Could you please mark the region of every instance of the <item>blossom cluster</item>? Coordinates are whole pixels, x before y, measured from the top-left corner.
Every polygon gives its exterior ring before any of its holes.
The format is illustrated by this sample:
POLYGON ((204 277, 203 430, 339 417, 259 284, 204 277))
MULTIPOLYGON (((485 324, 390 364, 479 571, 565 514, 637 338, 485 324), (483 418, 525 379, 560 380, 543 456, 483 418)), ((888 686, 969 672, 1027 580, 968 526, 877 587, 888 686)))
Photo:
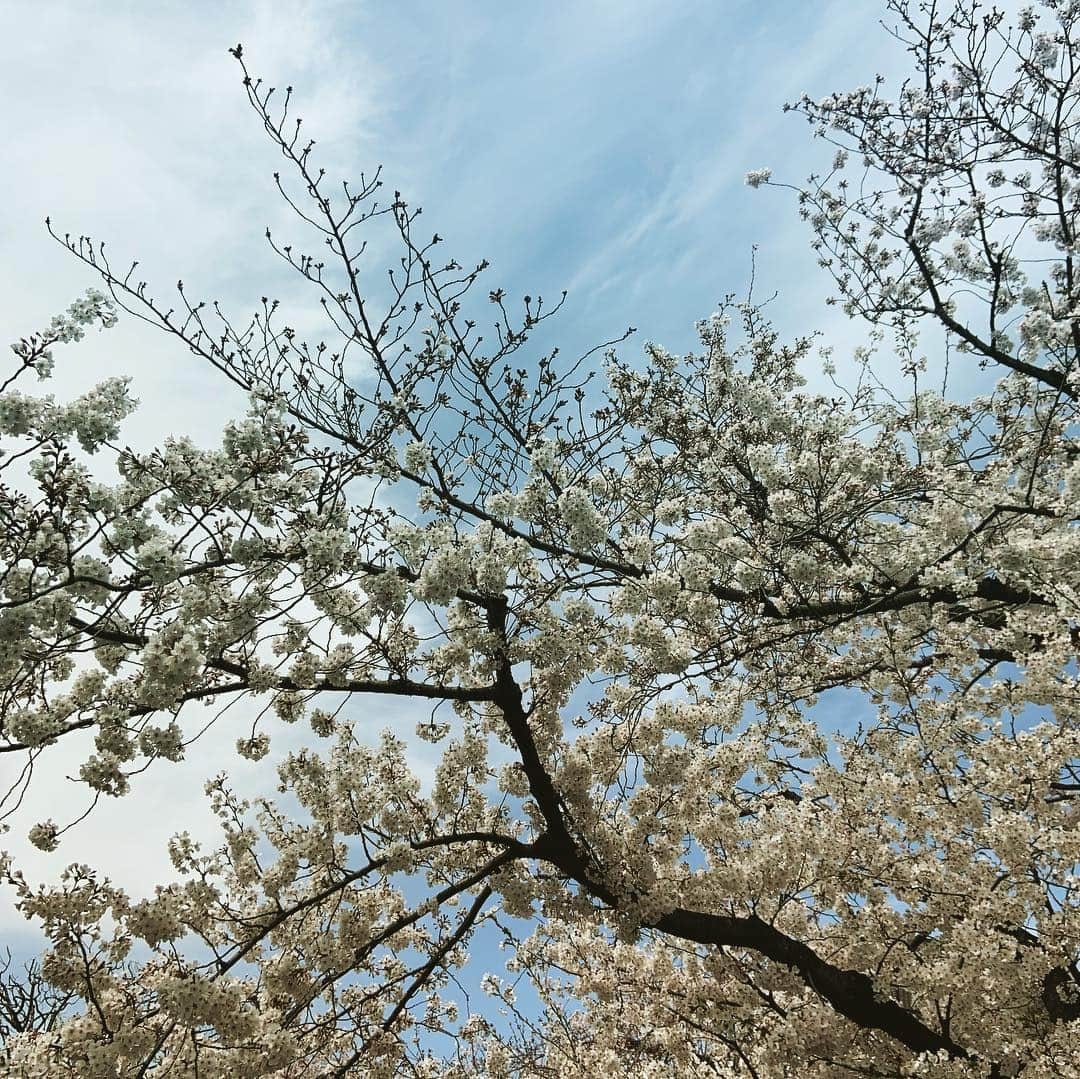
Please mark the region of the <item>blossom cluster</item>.
MULTIPOLYGON (((403 291, 386 317, 358 319, 359 290, 337 297, 345 326, 403 326, 393 348, 359 332, 346 339, 372 362, 372 380, 350 380, 340 353, 300 346, 288 330, 211 337, 193 306, 184 341, 210 358, 251 391, 250 407, 210 450, 176 437, 149 453, 115 452, 116 481, 95 480, 78 453, 106 448, 132 404, 119 381, 69 404, 3 392, 0 433, 25 460, 2 489, 0 653, 4 748, 47 768, 56 742, 85 730, 93 746, 77 775, 97 795, 119 796, 188 752, 211 707, 222 724, 250 704, 234 734, 237 755, 277 774, 246 801, 223 770, 205 785, 221 841, 207 851, 181 830, 169 844, 176 880, 133 898, 82 864, 38 888, 0 858, 18 906, 49 938, 40 972, 71 1004, 7 1039, 8 1064, 26 1074, 325 1075, 837 1075, 1075 1077, 1080 1010, 1080 541, 1076 287, 1070 270, 1080 196, 1060 161, 1080 146, 1068 109, 1045 111, 1057 64, 1077 49, 1078 5, 1052 4, 1053 36, 1026 14, 1007 43, 1021 63, 1004 97, 1033 118, 1024 142, 1002 142, 963 44, 984 23, 964 4, 932 28, 926 70, 888 99, 878 83, 795 106, 834 138, 833 171, 803 192, 802 207, 849 311, 872 323, 842 387, 839 348, 813 383, 814 340, 784 341, 755 304, 728 302, 698 325, 700 345, 684 357, 650 342, 639 360, 608 354, 594 413, 575 370, 546 357, 532 372, 510 366, 543 309, 527 296, 520 330, 497 289, 498 349, 486 358, 457 306, 466 271, 433 268, 400 195, 388 210, 405 243, 403 291), (926 317, 993 374, 959 397, 916 330, 926 317), (471 948, 496 937, 508 945, 504 971, 482 978, 483 1004, 459 988, 471 948), (1019 247, 993 239, 1020 221, 1051 259, 1036 283, 1019 247), (897 182, 848 186, 851 159, 897 182)), ((45 347, 112 313, 99 294, 15 350, 26 371, 45 347)), ((28 837, 41 851, 66 850, 70 821, 33 822, 28 837)), ((327 214, 303 156, 278 138, 327 214)), ((253 80, 245 84, 272 138, 277 129, 253 80)), ((301 275, 321 286, 321 268, 283 250, 301 275)))

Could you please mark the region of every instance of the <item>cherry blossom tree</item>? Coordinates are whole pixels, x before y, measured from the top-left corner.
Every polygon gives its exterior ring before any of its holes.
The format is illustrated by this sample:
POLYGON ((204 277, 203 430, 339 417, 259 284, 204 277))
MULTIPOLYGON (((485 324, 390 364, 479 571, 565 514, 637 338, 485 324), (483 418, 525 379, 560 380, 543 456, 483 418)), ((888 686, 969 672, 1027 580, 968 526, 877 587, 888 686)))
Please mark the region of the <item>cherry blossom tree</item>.
MULTIPOLYGON (((248 701, 237 753, 259 760, 292 723, 275 799, 243 800, 223 773, 206 785, 224 840, 208 851, 182 832, 169 845, 177 879, 136 900, 79 863, 52 886, 35 886, 4 861, 19 907, 50 939, 39 967, 0 998, 8 1064, 15 1074, 260 1076, 1079 1076, 1080 635, 1080 446, 1076 445, 1080 342, 1079 3, 1051 0, 1013 20, 964 0, 954 8, 892 0, 885 19, 912 57, 914 75, 891 96, 884 83, 793 105, 837 151, 831 169, 800 189, 800 204, 845 310, 870 324, 870 342, 842 367, 805 337, 785 344, 755 305, 732 300, 699 325, 700 350, 678 358, 656 344, 625 360, 610 341, 573 363, 531 351, 535 332, 561 305, 473 288, 484 269, 441 258, 417 211, 371 176, 332 190, 284 94, 243 72, 246 95, 285 164, 277 186, 320 243, 314 255, 267 235, 272 249, 318 292, 333 344, 303 342, 269 299, 246 325, 187 295, 165 306, 86 238, 59 237, 104 283, 43 331, 16 344, 17 369, 2 387, 2 751, 25 758, 24 784, 73 730, 93 731, 94 749, 79 773, 92 797, 114 797, 186 753, 209 716, 248 701), (146 454, 115 448, 132 399, 117 379, 66 405, 14 386, 51 373, 53 349, 121 310, 148 319, 249 394, 250 408, 209 451, 179 437, 146 454), (486 934, 505 943, 506 968, 485 977, 482 1000, 459 987, 470 946, 486 934), (841 731, 817 722, 814 706, 843 688, 864 707, 841 731), (379 694, 415 702, 416 729, 379 729, 379 694), (388 273, 374 265, 361 237, 389 229, 401 253, 388 273), (834 376, 836 393, 811 393, 802 374, 818 361, 834 376), (441 754, 431 782, 417 778, 414 749, 427 742, 441 754)), ((52 850, 69 823, 42 821, 30 838, 52 850)), ((764 168, 747 181, 778 187, 764 168)))

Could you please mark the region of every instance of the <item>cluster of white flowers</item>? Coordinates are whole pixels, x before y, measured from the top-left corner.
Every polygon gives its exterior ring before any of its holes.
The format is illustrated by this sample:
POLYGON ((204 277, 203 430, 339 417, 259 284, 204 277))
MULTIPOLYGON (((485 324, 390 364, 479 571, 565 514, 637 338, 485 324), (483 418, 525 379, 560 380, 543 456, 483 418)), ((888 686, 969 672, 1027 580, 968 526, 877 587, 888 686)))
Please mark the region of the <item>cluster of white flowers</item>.
POLYGON ((6 731, 12 739, 28 747, 36 747, 57 735, 63 728, 64 712, 54 703, 51 708, 44 709, 24 708, 12 714, 6 725, 6 731))
POLYGON ((518 500, 512 492, 502 491, 488 496, 485 505, 486 512, 500 519, 510 519, 518 515, 518 500))
POLYGON ((111 328, 117 321, 114 302, 98 290, 89 289, 83 298, 75 301, 65 314, 54 316, 46 330, 12 345, 12 351, 29 367, 35 370, 40 381, 50 377, 54 368, 54 358, 48 345, 58 342, 64 343, 82 340, 85 332, 83 328, 96 320, 101 323, 101 329, 111 328))
POLYGON ((579 550, 588 550, 602 543, 607 535, 607 529, 588 494, 580 488, 570 487, 563 491, 559 498, 558 504, 560 513, 570 532, 571 543, 579 550))
POLYGON ((1046 347, 1059 347, 1070 340, 1076 320, 1072 318, 1056 319, 1047 311, 1037 308, 1027 312, 1021 321, 1019 331, 1022 344, 1021 356, 1026 359, 1035 359, 1046 347))
POLYGON ((138 698, 144 703, 158 707, 166 707, 178 699, 202 669, 205 656, 195 628, 179 624, 174 624, 149 638, 141 653, 142 669, 138 684, 138 698))
POLYGON ((406 445, 403 454, 403 461, 405 469, 414 473, 424 473, 431 462, 432 456, 430 447, 426 442, 413 440, 406 445))
POLYGON ((126 913, 126 925, 129 930, 153 948, 162 942, 175 940, 185 934, 185 929, 175 909, 175 897, 171 892, 160 891, 156 898, 132 904, 126 913))
POLYGON ((139 733, 138 742, 140 752, 148 758, 161 758, 175 762, 182 759, 184 754, 183 732, 178 723, 174 722, 165 727, 145 725, 139 733))
POLYGON ((42 399, 28 397, 15 390, 0 394, 0 434, 18 436, 34 433, 60 441, 66 441, 73 433, 85 451, 92 453, 117 436, 120 422, 134 409, 135 403, 127 393, 129 378, 112 378, 105 381, 67 405, 57 405, 50 396, 42 399))
POLYGON ((344 566, 347 554, 351 547, 350 536, 346 529, 331 527, 307 529, 304 534, 304 541, 308 562, 313 573, 320 575, 338 573, 344 566))
POLYGON ((448 605, 468 579, 468 549, 462 545, 448 544, 438 548, 429 555, 417 581, 413 587, 413 591, 418 598, 439 605, 448 605))
POLYGON ((556 466, 560 458, 559 446, 556 440, 550 438, 542 440, 532 447, 530 455, 531 468, 538 472, 551 472, 556 466))
POLYGON ((238 536, 232 543, 229 549, 229 554, 231 558, 243 565, 252 565, 258 562, 266 550, 266 544, 264 538, 256 534, 238 536))
POLYGON ((98 290, 92 288, 87 290, 84 296, 71 304, 66 314, 55 316, 50 323, 48 335, 64 342, 81 340, 84 335, 84 327, 99 320, 102 329, 112 328, 117 322, 114 301, 98 290))
POLYGON ((363 589, 375 609, 381 613, 399 615, 403 612, 407 594, 407 587, 404 578, 392 568, 364 578, 363 589))
POLYGON ((129 777, 123 770, 124 759, 111 752, 92 753, 79 768, 79 777, 92 790, 115 797, 119 797, 127 793, 130 787, 129 777))
POLYGON ((175 579, 184 567, 183 556, 176 550, 169 538, 163 535, 156 535, 145 540, 137 549, 137 563, 151 581, 157 584, 164 584, 175 579))
POLYGON ((236 741, 236 749, 239 755, 250 761, 259 761, 268 754, 270 747, 270 736, 263 731, 247 738, 236 741))
POLYGON ((47 852, 55 850, 59 844, 58 828, 54 821, 50 820, 33 825, 29 831, 28 836, 31 843, 40 850, 47 852))
POLYGON ((42 402, 26 397, 17 391, 0 394, 0 433, 11 436, 22 436, 39 424, 42 411, 42 402))

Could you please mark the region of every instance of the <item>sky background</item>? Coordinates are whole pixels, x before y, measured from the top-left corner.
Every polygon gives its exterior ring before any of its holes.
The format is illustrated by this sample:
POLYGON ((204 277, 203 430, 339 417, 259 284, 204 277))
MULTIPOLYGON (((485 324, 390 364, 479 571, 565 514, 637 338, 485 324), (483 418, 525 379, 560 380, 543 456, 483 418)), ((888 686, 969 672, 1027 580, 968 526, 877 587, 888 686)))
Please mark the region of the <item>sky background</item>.
MULTIPOLYGON (((239 322, 263 294, 281 297, 291 324, 317 331, 310 295, 284 273, 262 238, 268 224, 282 241, 304 236, 275 192, 270 175, 280 164, 248 105, 228 47, 242 41, 250 70, 275 86, 294 85, 296 107, 331 179, 354 177, 382 163, 387 190, 400 189, 460 262, 492 261, 480 292, 570 294, 553 338, 571 356, 636 325, 640 331, 620 352, 633 356, 649 338, 679 353, 694 347, 694 322, 712 312, 726 293, 746 294, 755 244, 758 297, 779 292, 768 310, 788 335, 821 330, 839 358, 866 334, 823 303, 831 281, 817 268, 791 191, 746 188, 746 171, 770 165, 777 180, 798 183, 832 158, 801 117, 781 112, 784 102, 868 83, 881 71, 893 86, 906 67, 903 51, 878 25, 884 4, 849 0, 798 5, 788 1, 467 3, 104 3, 0 1, 0 94, 6 163, 0 178, 0 326, 10 342, 43 326, 97 279, 44 232, 47 213, 58 230, 105 239, 117 266, 136 258, 153 294, 165 299, 179 277, 194 297, 218 298, 239 322)), ((3 839, 31 880, 52 880, 70 860, 93 863, 136 895, 171 875, 164 841, 181 827, 213 841, 215 833, 200 790, 242 732, 225 721, 182 766, 159 764, 122 800, 105 802, 52 856, 31 850, 22 837, 33 822, 80 812, 85 792, 68 781, 88 748, 74 739, 45 755, 26 804, 3 839)), ((144 449, 172 432, 208 445, 244 402, 222 378, 156 331, 125 317, 116 329, 58 349, 52 391, 66 398, 108 375, 131 374, 142 408, 124 429, 123 440, 144 449)), ((20 916, 0 896, 0 938, 29 942, 20 916)), ((381 701, 375 730, 400 721, 408 734, 415 720, 381 701)), ((234 769, 242 784, 267 775, 266 761, 234 769)))

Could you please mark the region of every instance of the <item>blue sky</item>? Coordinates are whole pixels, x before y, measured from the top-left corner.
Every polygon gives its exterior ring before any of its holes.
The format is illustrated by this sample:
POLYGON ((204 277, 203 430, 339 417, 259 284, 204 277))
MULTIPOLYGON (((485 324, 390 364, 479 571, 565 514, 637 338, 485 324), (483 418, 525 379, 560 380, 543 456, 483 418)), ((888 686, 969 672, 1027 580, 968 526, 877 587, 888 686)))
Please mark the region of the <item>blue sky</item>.
MULTIPOLYGON (((294 84, 298 110, 331 178, 355 176, 381 162, 388 187, 425 206, 425 221, 446 238, 445 250, 467 264, 487 257, 493 265, 482 288, 570 296, 554 336, 567 356, 636 325, 640 333, 622 349, 631 355, 647 337, 680 352, 695 345, 694 325, 728 292, 745 293, 755 243, 759 295, 780 292, 770 312, 792 334, 820 329, 839 355, 864 333, 822 302, 830 283, 816 268, 791 192, 746 188, 745 172, 768 164, 777 179, 797 183, 832 157, 801 119, 780 109, 805 89, 814 96, 903 72, 904 55, 877 23, 883 5, 873 2, 788 2, 388 3, 43 3, 6 4, 0 22, 5 48, 0 97, 11 105, 4 121, 6 166, 0 175, 0 325, 10 341, 43 325, 95 280, 43 231, 46 213, 62 231, 104 238, 118 264, 139 258, 140 273, 163 298, 181 276, 194 296, 218 297, 239 319, 263 293, 281 296, 294 324, 318 332, 311 302, 281 271, 261 238, 268 223, 283 238, 300 235, 271 186, 278 163, 247 104, 228 47, 242 40, 250 69, 277 85, 294 84)), ((21 837, 35 820, 82 808, 68 781, 87 747, 71 743, 47 756, 32 798, 4 843, 18 853, 30 879, 51 876, 74 857, 99 865, 136 893, 168 872, 163 841, 180 826, 213 837, 200 789, 211 759, 239 735, 225 724, 195 760, 155 771, 128 799, 102 805, 69 845, 50 857, 28 850, 21 837)), ((143 407, 125 430, 126 439, 144 447, 173 432, 208 442, 243 403, 221 379, 148 327, 126 318, 115 330, 58 351, 54 392, 71 395, 109 374, 130 373, 143 407)), ((20 924, 0 902, 0 932, 20 924)))

